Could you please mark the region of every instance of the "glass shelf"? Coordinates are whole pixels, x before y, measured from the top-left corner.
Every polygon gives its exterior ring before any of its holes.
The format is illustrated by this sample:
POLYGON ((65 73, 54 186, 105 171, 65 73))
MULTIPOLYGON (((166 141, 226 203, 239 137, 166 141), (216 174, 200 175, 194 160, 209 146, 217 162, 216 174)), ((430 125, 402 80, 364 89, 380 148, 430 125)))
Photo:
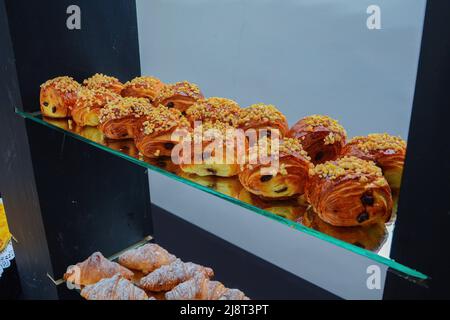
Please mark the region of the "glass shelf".
POLYGON ((307 209, 301 198, 287 201, 267 201, 252 195, 244 189, 237 178, 202 177, 189 175, 181 171, 179 167, 173 164, 170 159, 151 159, 143 158, 139 153, 132 140, 116 141, 106 140, 99 129, 92 127, 79 128, 70 120, 66 119, 60 120, 43 118, 39 112, 31 113, 15 110, 19 115, 49 128, 56 130, 150 170, 155 171, 178 181, 216 196, 295 229, 348 250, 359 255, 366 257, 378 263, 385 265, 406 277, 420 282, 429 278, 422 273, 392 260, 389 256, 392 238, 395 227, 395 213, 393 219, 385 225, 375 225, 367 227, 334 227, 324 222, 314 213, 307 209))

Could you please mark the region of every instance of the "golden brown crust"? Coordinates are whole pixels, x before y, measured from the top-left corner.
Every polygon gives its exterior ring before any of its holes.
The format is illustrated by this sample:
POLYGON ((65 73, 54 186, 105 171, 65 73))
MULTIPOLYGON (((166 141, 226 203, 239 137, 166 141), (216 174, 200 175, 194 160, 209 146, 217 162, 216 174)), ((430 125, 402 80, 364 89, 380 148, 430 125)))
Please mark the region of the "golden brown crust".
POLYGON ((382 170, 392 189, 396 190, 400 189, 401 179, 403 174, 403 170, 406 153, 406 143, 402 138, 389 135, 385 133, 383 134, 369 134, 368 136, 360 137, 356 137, 349 141, 342 151, 342 156, 354 156, 358 158, 375 162, 382 170))
POLYGON ((204 98, 204 97, 198 86, 187 81, 184 81, 173 84, 170 84, 164 87, 160 92, 154 102, 154 106, 163 105, 169 108, 174 108, 179 110, 180 112, 185 113, 187 109, 197 102, 199 100, 204 98))
POLYGON ((150 104, 147 99, 129 97, 112 101, 104 106, 106 107, 101 109, 99 118, 100 128, 107 138, 115 140, 127 139, 134 138, 136 130, 136 125, 140 118, 149 113, 153 107, 150 104))
POLYGON ((89 89, 84 87, 79 90, 77 100, 71 112, 71 116, 77 125, 82 127, 86 126, 90 126, 94 127, 99 125, 100 110, 107 104, 112 101, 116 100, 120 98, 120 96, 111 91, 104 89, 106 88, 89 89))
POLYGON ((66 118, 70 116, 72 109, 76 102, 78 91, 80 88, 80 84, 70 77, 58 77, 48 81, 41 85, 40 98, 40 107, 43 116, 51 118, 66 118))
POLYGON ((124 87, 124 86, 117 78, 105 75, 100 73, 96 73, 96 74, 89 78, 83 81, 83 85, 88 88, 91 89, 99 89, 103 88, 112 92, 118 95, 120 95, 124 87))
POLYGON ((177 130, 185 130, 187 133, 190 128, 189 122, 188 122, 178 109, 170 109, 161 105, 159 107, 153 108, 143 117, 136 122, 135 142, 138 149, 143 156, 150 158, 169 157, 172 155, 172 151, 178 142, 172 139, 172 134, 177 130))
POLYGON ((345 129, 335 120, 329 117, 320 115, 314 115, 304 118, 296 123, 289 132, 288 136, 299 140, 310 156, 314 164, 323 163, 327 161, 334 160, 338 158, 345 144, 347 135, 345 129))
POLYGON ((209 122, 213 123, 218 122, 226 123, 232 126, 236 127, 239 119, 241 109, 239 105, 234 101, 229 99, 223 98, 211 97, 213 98, 203 99, 199 100, 186 111, 186 117, 193 126, 195 121, 209 122))
MULTIPOLYGON (((276 199, 285 199, 296 196, 302 195, 309 177, 309 172, 312 167, 310 159, 297 140, 289 138, 285 138, 280 143, 278 159, 279 163, 277 171, 270 174, 265 174, 260 170, 263 168, 269 168, 272 164, 261 164, 261 161, 256 164, 249 164, 245 165, 242 171, 239 175, 239 179, 244 188, 251 193, 265 198, 276 199)), ((263 139, 259 139, 259 145, 255 148, 262 147, 263 139)), ((253 146, 249 152, 252 153, 253 146)))
POLYGON ((161 90, 166 86, 162 81, 155 77, 145 76, 141 76, 143 77, 138 77, 124 84, 124 88, 121 93, 123 97, 131 97, 144 98, 148 99, 152 104, 159 94, 161 90))
POLYGON ((287 134, 289 130, 289 126, 286 118, 275 106, 271 105, 260 104, 256 104, 241 110, 240 115, 238 122, 239 128, 246 130, 250 129, 261 130, 265 129, 269 131, 268 134, 271 135, 270 130, 279 130, 279 137, 282 138, 287 134))
POLYGON ((127 279, 132 279, 134 273, 122 266, 105 258, 100 252, 96 252, 85 261, 77 264, 77 265, 68 267, 67 271, 64 276, 64 280, 77 285, 89 285, 94 284, 105 278, 110 278, 117 274, 118 274, 127 279))
POLYGON ((345 157, 338 160, 324 163, 315 167, 310 173, 310 178, 306 190, 306 197, 314 210, 322 220, 334 226, 358 226, 369 225, 375 223, 386 222, 390 217, 392 213, 393 203, 391 190, 380 169, 374 163, 353 157, 345 157))

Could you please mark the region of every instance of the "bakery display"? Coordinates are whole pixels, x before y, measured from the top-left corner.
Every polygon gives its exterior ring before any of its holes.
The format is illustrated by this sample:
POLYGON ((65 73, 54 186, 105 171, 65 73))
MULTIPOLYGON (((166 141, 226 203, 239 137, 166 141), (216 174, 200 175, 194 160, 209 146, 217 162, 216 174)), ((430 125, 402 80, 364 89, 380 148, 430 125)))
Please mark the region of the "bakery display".
POLYGON ((185 179, 196 183, 203 186, 234 198, 238 198, 240 193, 243 188, 239 181, 236 177, 230 177, 208 176, 199 176, 195 174, 191 174, 183 172, 180 172, 179 175, 185 179))
POLYGON ((105 89, 114 93, 118 95, 120 95, 122 91, 124 88, 124 86, 117 78, 110 76, 105 75, 100 73, 96 73, 96 74, 89 78, 83 81, 83 84, 86 88, 95 90, 96 89, 105 89))
POLYGON ((193 127, 196 122, 204 122, 213 123, 218 122, 225 123, 233 127, 237 127, 240 115, 241 109, 239 105, 233 100, 224 98, 213 97, 206 99, 202 99, 198 101, 186 110, 186 117, 190 122, 193 127))
POLYGON ((173 133, 177 130, 188 132, 191 129, 189 123, 179 110, 175 109, 170 109, 162 105, 151 109, 142 117, 136 122, 135 143, 140 153, 149 158, 170 157, 172 156, 172 152, 178 141, 174 140, 173 133))
POLYGON ((140 118, 144 116, 153 108, 147 99, 142 98, 125 98, 121 99, 115 100, 107 104, 101 110, 99 119, 100 125, 99 127, 108 139, 118 140, 125 139, 130 139, 135 137, 136 125, 140 118))
POLYGON ((281 138, 285 137, 289 130, 289 125, 286 118, 276 107, 272 105, 261 104, 256 104, 241 110, 240 115, 238 122, 238 127, 244 130, 254 129, 258 135, 264 130, 269 138, 275 131, 280 139, 281 138))
POLYGON ((115 100, 120 99, 120 96, 113 92, 103 88, 89 89, 83 86, 78 92, 77 99, 71 111, 72 118, 77 125, 83 127, 88 126, 95 127, 99 125, 99 120, 101 109, 107 104, 115 100))
POLYGON ((72 283, 76 285, 89 285, 94 284, 103 279, 112 277, 117 274, 118 274, 127 279, 132 279, 133 275, 133 272, 115 262, 112 262, 105 258, 100 252, 96 252, 86 260, 73 266, 69 266, 64 276, 64 280, 72 283))
POLYGON ((41 85, 40 98, 40 108, 43 116, 51 118, 66 118, 71 115, 71 111, 77 100, 77 95, 81 85, 72 78, 64 76, 65 77, 59 77, 49 80, 41 85))
POLYGON ((189 108, 199 100, 204 99, 204 97, 199 87, 196 85, 187 81, 179 82, 174 84, 170 84, 162 88, 154 102, 154 106, 163 105, 169 108, 174 108, 185 114, 186 110, 189 108))
POLYGON ((152 104, 158 96, 161 91, 165 86, 165 85, 162 81, 155 77, 145 76, 141 76, 143 77, 138 77, 130 81, 125 83, 121 95, 124 97, 130 97, 143 98, 147 99, 152 104))
POLYGON ((313 163, 316 164, 323 163, 327 161, 334 160, 339 157, 346 142, 347 134, 344 128, 335 120, 327 116, 319 115, 312 115, 302 119, 293 126, 289 132, 288 136, 299 140, 310 157, 313 163))
POLYGON ((130 281, 126 279, 119 275, 116 275, 111 278, 103 279, 96 283, 91 285, 86 286, 81 292, 82 297, 87 300, 149 300, 149 298, 145 292, 141 289, 136 286, 130 281))
POLYGON ((354 156, 366 160, 374 161, 382 170, 384 175, 392 189, 396 191, 400 189, 401 182, 406 153, 406 143, 402 138, 383 133, 385 134, 370 134, 366 136, 353 137, 344 148, 342 152, 343 156, 354 156))
POLYGON ((139 271, 144 274, 148 274, 161 267, 170 264, 176 260, 176 257, 172 255, 160 246, 156 244, 148 244, 137 249, 131 250, 123 254, 119 257, 118 261, 121 265, 130 269, 139 271))
POLYGON ((345 157, 334 161, 327 162, 317 166, 311 170, 311 177, 306 188, 306 196, 309 203, 322 220, 334 226, 344 226, 342 227, 367 225, 375 223, 384 223, 388 221, 392 214, 393 202, 391 191, 388 183, 382 174, 381 169, 372 162, 359 159, 355 157, 345 157))
MULTIPOLYGON (((309 157, 298 140, 290 138, 286 138, 279 141, 279 150, 276 154, 278 165, 272 169, 273 162, 266 164, 261 163, 255 164, 247 163, 243 168, 239 175, 239 180, 246 190, 255 195, 271 199, 284 199, 304 194, 305 186, 309 178, 309 172, 312 167, 309 157)), ((272 153, 271 144, 268 139, 260 139, 258 146, 251 147, 249 153, 259 154, 260 150, 253 151, 252 149, 265 148, 267 152, 272 153)))

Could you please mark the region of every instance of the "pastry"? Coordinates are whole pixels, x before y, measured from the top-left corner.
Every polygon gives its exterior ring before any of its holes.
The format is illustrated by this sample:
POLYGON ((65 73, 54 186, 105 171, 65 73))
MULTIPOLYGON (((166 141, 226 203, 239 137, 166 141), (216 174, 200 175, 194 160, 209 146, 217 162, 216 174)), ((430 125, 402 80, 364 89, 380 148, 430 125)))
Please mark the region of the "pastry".
POLYGON ((243 135, 239 135, 236 129, 227 123, 217 121, 213 123, 207 122, 196 128, 191 139, 191 146, 189 149, 190 156, 185 154, 187 148, 183 148, 182 152, 177 158, 182 171, 189 174, 195 174, 199 176, 209 176, 230 177, 235 176, 239 173, 241 165, 245 162, 245 155, 247 144, 245 137, 243 135))
POLYGON ((176 257, 172 255, 160 246, 156 244, 148 244, 136 249, 130 250, 120 256, 118 260, 121 265, 133 270, 136 270, 140 271, 146 275, 163 266, 170 264, 176 260, 176 257))
POLYGON ((165 296, 166 300, 208 300, 209 288, 209 279, 203 274, 201 273, 196 275, 191 279, 178 285, 172 290, 166 293, 165 296))
POLYGON ((228 300, 233 301, 246 300, 250 300, 243 292, 237 289, 227 289, 218 300, 228 300))
POLYGON ((301 120, 289 131, 288 136, 299 140, 302 144, 304 149, 311 158, 314 164, 323 163, 327 161, 334 160, 338 158, 345 144, 347 135, 345 129, 335 120, 329 117, 320 115, 312 115, 301 120))
POLYGON ((86 260, 74 266, 69 266, 66 273, 64 275, 64 280, 77 285, 87 285, 94 284, 101 280, 101 279, 113 277, 114 275, 118 274, 127 279, 132 279, 134 273, 122 266, 105 258, 100 252, 96 252, 86 260))
POLYGON ((190 174, 182 172, 179 175, 187 180, 192 181, 198 184, 214 190, 226 195, 230 196, 234 198, 238 198, 240 193, 243 188, 238 179, 234 177, 227 177, 229 178, 214 176, 199 176, 195 174, 190 174))
POLYGON ((258 145, 250 148, 249 155, 249 162, 243 168, 239 175, 239 180, 246 190, 255 195, 272 199, 284 199, 296 196, 302 195, 306 184, 308 180, 309 171, 312 167, 308 154, 303 150, 302 146, 298 140, 290 138, 285 138, 279 142, 279 152, 272 150, 268 139, 259 139, 258 145), (271 162, 258 160, 252 162, 253 155, 261 155, 261 148, 266 149, 264 152, 273 153, 271 162))
POLYGON ((124 86, 117 78, 98 73, 91 77, 85 80, 84 79, 83 85, 89 89, 99 89, 103 88, 112 92, 118 95, 120 95, 124 87, 124 86))
POLYGON ((149 164, 156 167, 163 169, 168 172, 178 175, 182 174, 181 173, 181 170, 179 166, 173 163, 173 161, 168 157, 162 157, 154 158, 156 157, 149 158, 145 157, 142 155, 138 158, 142 161, 144 161, 149 164))
POLYGON ((200 273, 204 274, 208 279, 214 276, 213 270, 193 263, 183 263, 179 258, 169 265, 165 265, 149 274, 140 280, 139 285, 142 288, 148 291, 158 292, 165 291, 169 291, 181 283, 192 279, 196 274, 200 273))
POLYGON ((254 129, 257 130, 258 136, 261 134, 261 130, 264 130, 266 135, 270 137, 275 131, 277 133, 277 137, 282 138, 287 134, 289 130, 289 126, 286 118, 275 106, 271 105, 260 104, 256 104, 241 110, 239 119, 238 124, 240 128, 246 131, 250 129, 254 129))
POLYGON ((189 123, 178 109, 170 109, 161 105, 158 107, 152 108, 146 115, 137 121, 135 136, 135 143, 138 149, 144 156, 149 158, 168 157, 172 157, 172 151, 178 142, 178 141, 173 140, 173 133, 177 130, 183 130, 187 133, 190 129, 189 123))
POLYGON ((124 84, 124 88, 121 93, 123 97, 129 97, 146 98, 151 104, 157 98, 160 92, 165 86, 165 84, 155 77, 144 76, 138 77, 124 84))
POLYGON ((40 106, 43 117, 56 118, 66 118, 71 115, 71 111, 76 102, 78 90, 80 89, 80 84, 70 77, 57 77, 42 84, 40 94, 40 106))
POLYGON ((197 85, 185 81, 165 86, 160 92, 154 102, 154 106, 163 105, 169 108, 174 108, 178 110, 183 113, 190 107, 199 100, 205 98, 197 85))
POLYGON ((124 99, 115 100, 109 103, 103 108, 101 110, 99 119, 100 125, 99 127, 103 132, 107 138, 115 140, 127 139, 134 138, 137 122, 153 108, 147 100, 142 98, 122 98, 124 99))
POLYGON ((225 294, 229 291, 223 284, 217 281, 208 281, 207 290, 208 290, 207 295, 207 300, 218 300, 225 294))
POLYGON ((237 127, 238 122, 241 109, 239 105, 234 101, 229 99, 213 97, 214 98, 203 99, 199 100, 186 111, 186 117, 194 128, 196 122, 209 122, 213 123, 217 121, 229 124, 231 126, 237 127))
POLYGON ((81 127, 90 126, 95 127, 99 125, 99 118, 101 109, 107 104, 122 97, 113 92, 103 88, 91 89, 84 87, 79 90, 77 100, 72 110, 71 111, 71 115, 76 124, 81 127))
POLYGON ((319 216, 324 221, 334 226, 360 226, 387 222, 392 213, 393 201, 390 187, 383 175, 381 169, 372 162, 359 159, 355 157, 345 157, 343 158, 318 165, 310 172, 311 177, 306 188, 306 196, 313 209, 319 216))
POLYGON ((104 135, 102 131, 97 127, 92 127, 88 126, 84 127, 77 127, 79 126, 75 127, 77 128, 70 130, 75 132, 81 136, 87 139, 97 143, 100 144, 104 144, 104 135))
POLYGON ((81 292, 82 297, 87 300, 147 300, 149 299, 146 293, 141 289, 137 287, 132 283, 128 280, 119 275, 116 275, 111 278, 104 279, 95 284, 89 285, 84 288, 81 292))
POLYGON ((366 160, 374 161, 382 170, 385 177, 393 190, 399 190, 400 188, 406 152, 406 143, 402 138, 383 133, 385 134, 369 134, 368 136, 352 138, 341 153, 345 156, 354 156, 366 160))
POLYGON ((108 140, 104 142, 106 146, 114 150, 119 151, 134 158, 138 158, 139 156, 139 152, 135 145, 134 141, 132 140, 108 140))

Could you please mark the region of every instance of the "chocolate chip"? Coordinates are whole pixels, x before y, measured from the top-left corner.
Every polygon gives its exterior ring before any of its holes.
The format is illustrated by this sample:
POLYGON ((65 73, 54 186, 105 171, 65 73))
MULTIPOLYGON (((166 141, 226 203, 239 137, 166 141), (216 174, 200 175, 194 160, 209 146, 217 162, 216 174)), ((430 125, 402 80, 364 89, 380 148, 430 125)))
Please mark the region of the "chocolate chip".
POLYGON ((46 108, 47 106, 48 108, 49 104, 48 102, 44 102, 43 104, 46 108))
POLYGON ((368 194, 364 194, 361 198, 361 202, 365 205, 369 206, 373 206, 374 204, 374 197, 372 195, 368 194))
POLYGON ((265 176, 261 176, 260 180, 262 181, 260 182, 266 182, 270 181, 273 177, 272 175, 263 175, 265 176))
POLYGON ((320 151, 316 154, 315 159, 315 161, 320 161, 322 160, 324 156, 324 152, 320 151))
POLYGON ((275 193, 282 193, 287 191, 288 189, 288 187, 285 187, 279 190, 275 191, 275 193))
POLYGON ((185 116, 188 114, 184 111, 183 113, 182 111, 182 115, 185 116))
POLYGON ((358 223, 362 223, 368 220, 369 220, 370 217, 368 213, 366 212, 364 212, 360 214, 357 218, 358 223))
POLYGON ((266 134, 267 137, 270 138, 271 138, 272 134, 271 130, 268 130, 266 134))
POLYGON ((208 167, 207 171, 212 174, 215 175, 217 174, 217 171, 215 169, 209 168, 208 167))
POLYGON ((57 109, 56 107, 52 107, 52 113, 56 113, 57 109))
POLYGON ((173 149, 175 145, 172 143, 165 143, 164 146, 167 150, 171 150, 173 149))
POLYGON ((169 102, 166 106, 168 107, 166 108, 174 108, 175 104, 173 102, 169 102))

